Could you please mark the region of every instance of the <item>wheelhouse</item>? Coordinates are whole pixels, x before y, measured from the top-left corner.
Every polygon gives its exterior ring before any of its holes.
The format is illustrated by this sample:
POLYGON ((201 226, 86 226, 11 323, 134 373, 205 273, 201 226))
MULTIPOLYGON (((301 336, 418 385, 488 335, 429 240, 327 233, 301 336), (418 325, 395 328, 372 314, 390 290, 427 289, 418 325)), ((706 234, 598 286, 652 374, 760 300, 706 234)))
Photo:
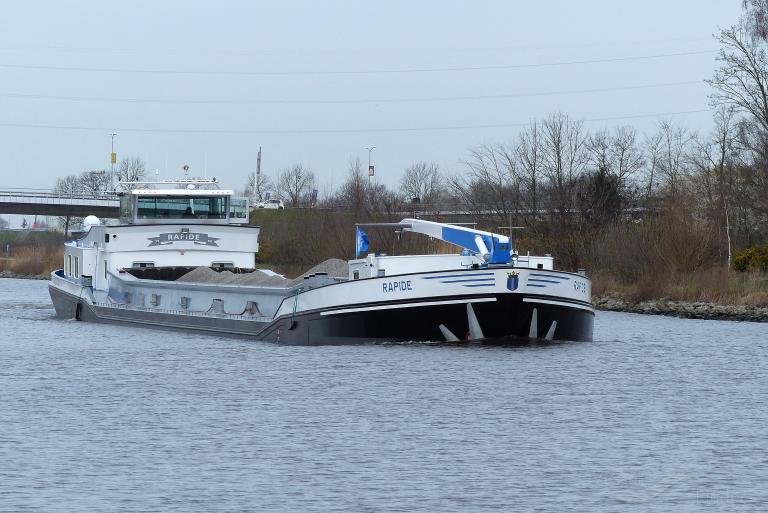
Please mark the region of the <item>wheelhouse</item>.
POLYGON ((136 189, 120 194, 120 222, 124 224, 161 224, 181 221, 187 224, 248 224, 248 198, 233 197, 233 191, 209 188, 204 189, 190 182, 185 188, 173 189, 158 189, 154 188, 136 189))

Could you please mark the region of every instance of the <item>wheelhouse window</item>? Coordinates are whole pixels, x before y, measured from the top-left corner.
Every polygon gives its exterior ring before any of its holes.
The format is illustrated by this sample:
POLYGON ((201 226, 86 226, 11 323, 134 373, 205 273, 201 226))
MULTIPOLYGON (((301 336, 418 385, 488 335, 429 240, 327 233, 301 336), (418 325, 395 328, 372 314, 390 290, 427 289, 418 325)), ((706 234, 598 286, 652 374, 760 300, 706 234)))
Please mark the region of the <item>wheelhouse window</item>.
POLYGON ((220 196, 203 197, 199 196, 147 196, 138 198, 137 215, 139 219, 227 219, 227 204, 226 197, 220 196))
POLYGON ((133 212, 133 196, 124 193, 119 196, 120 205, 119 203, 119 213, 121 222, 129 222, 132 220, 133 212))
POLYGON ((237 222, 248 223, 248 198, 231 198, 230 203, 230 222, 237 222))

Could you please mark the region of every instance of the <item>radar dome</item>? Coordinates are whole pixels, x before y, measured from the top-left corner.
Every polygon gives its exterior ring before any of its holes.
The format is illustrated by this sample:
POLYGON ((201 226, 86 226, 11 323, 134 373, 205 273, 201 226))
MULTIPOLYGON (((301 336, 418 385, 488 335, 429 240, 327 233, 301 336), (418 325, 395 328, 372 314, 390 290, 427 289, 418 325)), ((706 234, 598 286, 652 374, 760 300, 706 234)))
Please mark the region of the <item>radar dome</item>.
POLYGON ((83 219, 82 225, 84 230, 88 230, 89 229, 93 226, 97 226, 101 224, 101 223, 100 219, 96 216, 92 215, 89 215, 83 219))

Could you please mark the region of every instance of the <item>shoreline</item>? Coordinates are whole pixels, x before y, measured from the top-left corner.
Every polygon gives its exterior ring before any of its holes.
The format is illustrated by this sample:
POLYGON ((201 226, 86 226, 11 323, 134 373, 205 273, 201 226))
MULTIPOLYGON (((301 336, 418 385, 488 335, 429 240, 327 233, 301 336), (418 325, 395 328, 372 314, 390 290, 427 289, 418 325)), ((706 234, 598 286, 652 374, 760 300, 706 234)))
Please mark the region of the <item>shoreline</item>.
POLYGON ((31 280, 43 280, 50 281, 50 275, 38 275, 20 274, 12 271, 4 270, 0 272, 0 278, 18 279, 31 280))
MULTIPOLYGON (((596 310, 651 315, 658 315, 681 318, 711 320, 722 320, 756 322, 768 322, 768 307, 762 307, 747 305, 730 305, 706 302, 675 301, 665 298, 637 302, 624 299, 615 295, 608 294, 606 295, 592 297, 592 303, 596 310)), ((50 281, 50 275, 29 275, 3 270, 0 274, 0 278, 50 281)))
POLYGON ((592 303, 597 310, 652 315, 659 315, 672 317, 692 319, 761 322, 768 322, 768 307, 763 307, 748 305, 731 305, 707 302, 674 301, 666 298, 642 301, 629 301, 620 297, 608 295, 592 297, 592 303))

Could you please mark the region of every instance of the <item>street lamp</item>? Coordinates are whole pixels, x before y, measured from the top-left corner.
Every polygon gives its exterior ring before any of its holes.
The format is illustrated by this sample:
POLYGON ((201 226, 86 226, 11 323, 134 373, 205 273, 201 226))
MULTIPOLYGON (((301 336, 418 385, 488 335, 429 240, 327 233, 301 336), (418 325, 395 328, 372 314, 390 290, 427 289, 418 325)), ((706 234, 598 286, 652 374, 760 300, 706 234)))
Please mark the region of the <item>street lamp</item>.
POLYGON ((374 146, 370 146, 372 147, 365 147, 366 150, 368 150, 368 169, 369 187, 370 185, 371 179, 374 175, 374 166, 372 166, 371 161, 371 155, 372 151, 377 148, 374 146))

